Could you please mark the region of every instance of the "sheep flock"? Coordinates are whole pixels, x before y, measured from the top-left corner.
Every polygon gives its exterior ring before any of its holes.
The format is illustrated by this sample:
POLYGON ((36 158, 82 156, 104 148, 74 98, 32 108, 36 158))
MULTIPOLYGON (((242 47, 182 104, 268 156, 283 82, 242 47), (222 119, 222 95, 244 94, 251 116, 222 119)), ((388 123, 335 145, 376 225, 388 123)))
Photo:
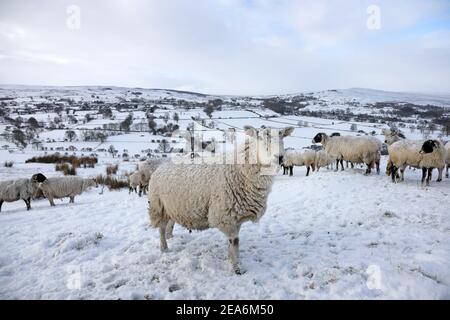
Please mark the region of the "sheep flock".
MULTIPOLYGON (((283 139, 293 132, 293 126, 282 129, 261 128, 257 129, 250 126, 244 126, 245 142, 237 147, 237 157, 248 159, 252 153, 254 161, 224 164, 216 163, 180 163, 164 159, 151 159, 140 163, 128 177, 129 194, 147 195, 149 205, 148 210, 150 224, 159 230, 160 249, 164 252, 168 249, 167 239, 171 238, 174 224, 178 224, 190 230, 202 230, 214 228, 222 232, 228 240, 228 257, 233 271, 237 274, 242 274, 239 259, 239 232, 242 224, 248 221, 256 222, 264 215, 275 174, 279 168, 283 168, 283 175, 293 176, 293 166, 306 166, 306 176, 325 168, 337 171, 344 171, 344 160, 353 167, 359 165, 365 166, 365 175, 370 175, 374 169, 379 175, 382 144, 378 139, 368 136, 349 136, 319 132, 311 140, 316 147, 300 149, 284 148, 283 139), (276 148, 268 146, 274 136, 280 138, 276 148)), ((394 183, 404 180, 404 172, 408 167, 422 170, 422 185, 430 185, 433 168, 438 170, 437 182, 442 182, 445 169, 445 176, 449 178, 450 156, 450 142, 445 143, 437 139, 413 140, 408 139, 397 129, 382 130, 389 155, 386 172, 394 183)), ((0 212, 4 202, 11 202, 21 200, 25 202, 27 210, 31 210, 31 200, 40 197, 47 198, 51 206, 55 206, 54 199, 69 198, 69 203, 74 203, 74 198, 92 187, 98 187, 97 181, 91 178, 69 177, 47 177, 41 173, 35 173, 32 177, 0 182, 0 212)))

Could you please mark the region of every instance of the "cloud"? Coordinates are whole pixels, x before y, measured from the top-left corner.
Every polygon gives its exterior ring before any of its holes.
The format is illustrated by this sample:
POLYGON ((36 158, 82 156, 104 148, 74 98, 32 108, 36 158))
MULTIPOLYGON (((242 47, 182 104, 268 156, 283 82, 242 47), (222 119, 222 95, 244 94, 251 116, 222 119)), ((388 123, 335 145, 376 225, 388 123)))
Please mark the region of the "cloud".
POLYGON ((60 85, 77 85, 88 84, 170 88, 228 94, 269 94, 351 87, 369 87, 390 90, 425 91, 450 91, 449 60, 450 5, 448 1, 433 0, 389 1, 288 0, 270 1, 266 0, 168 1, 112 0, 107 2, 75 1, 81 11, 80 30, 67 29, 67 8, 73 1, 42 1, 23 0, 0 3, 0 83, 14 83, 60 85), (367 7, 372 4, 378 5, 381 13, 381 30, 370 30, 366 27, 367 7))

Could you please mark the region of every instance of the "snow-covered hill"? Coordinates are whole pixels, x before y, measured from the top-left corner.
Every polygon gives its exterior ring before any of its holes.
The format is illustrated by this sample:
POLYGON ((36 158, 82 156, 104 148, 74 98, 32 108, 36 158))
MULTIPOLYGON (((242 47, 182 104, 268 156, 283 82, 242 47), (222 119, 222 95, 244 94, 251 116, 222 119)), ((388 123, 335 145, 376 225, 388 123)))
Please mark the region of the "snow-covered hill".
POLYGON ((450 107, 450 94, 442 94, 444 93, 436 94, 420 93, 394 92, 361 88, 351 88, 353 89, 334 90, 330 90, 313 93, 313 96, 323 99, 330 102, 343 102, 356 101, 365 104, 369 104, 379 102, 394 102, 413 103, 419 105, 432 105, 444 107, 450 107))
POLYGON ((211 99, 219 99, 241 101, 239 100, 256 101, 266 98, 274 97, 287 98, 301 95, 312 96, 326 101, 331 103, 358 102, 365 104, 380 102, 399 102, 412 103, 420 105, 433 105, 445 107, 450 107, 450 93, 446 94, 442 93, 438 94, 407 92, 395 92, 362 88, 358 88, 331 90, 312 92, 301 92, 285 95, 253 96, 237 96, 210 94, 164 89, 131 88, 125 87, 103 86, 71 86, 67 87, 53 86, 4 85, 0 85, 0 97, 28 98, 31 97, 37 98, 46 97, 70 98, 75 100, 92 101, 98 99, 111 102, 120 102, 122 98, 166 99, 183 99, 187 101, 207 101, 211 99))
MULTIPOLYGON (((294 177, 277 175, 269 199, 267 212, 258 224, 245 223, 240 234, 242 266, 247 272, 241 276, 233 275, 226 257, 226 239, 216 230, 190 233, 177 225, 168 253, 160 254, 158 232, 149 226, 146 198, 128 194, 128 190, 113 191, 94 189, 80 196, 70 205, 67 198, 51 208, 46 200, 32 201, 32 211, 27 212, 23 201, 3 204, 0 216, 0 299, 307 299, 322 298, 394 299, 417 298, 450 299, 450 210, 450 178, 423 188, 420 184, 421 170, 406 170, 406 182, 393 184, 383 171, 380 175, 363 176, 363 169, 357 168, 339 172, 323 169, 306 178, 304 168, 296 168, 294 177)), ((334 90, 281 96, 251 97, 216 96, 159 89, 104 87, 62 87, 0 86, 0 162, 0 181, 21 178, 40 172, 49 177, 62 175, 53 164, 25 163, 28 158, 55 153, 80 156, 93 155, 99 159, 95 168, 77 168, 77 176, 92 177, 103 174, 110 163, 119 165, 118 178, 133 171, 144 157, 172 156, 185 146, 185 139, 166 128, 171 126, 183 131, 189 128, 205 141, 215 141, 217 153, 225 150, 231 140, 227 133, 239 132, 247 125, 280 128, 293 125, 296 129, 285 141, 285 147, 300 149, 311 146, 311 140, 318 132, 373 136, 383 142, 382 128, 397 124, 410 140, 430 137, 448 140, 445 130, 445 120, 450 110, 426 105, 449 106, 450 96, 397 93, 363 89, 334 90), (220 98, 220 107, 207 113, 207 107, 220 98), (91 139, 89 133, 104 133, 104 140, 91 139), (175 150, 162 151, 163 140, 175 150), (128 130, 121 128, 126 118, 131 118, 128 130), (17 136, 18 130, 24 134, 25 147, 17 136), (75 134, 71 142, 67 137, 68 130, 75 134), (405 101, 415 104, 403 109, 405 101), (109 115, 105 116, 104 108, 109 108, 109 115), (149 118, 154 122, 151 131, 149 118), (3 165, 12 161, 12 167, 3 165)), ((382 169, 388 159, 382 158, 382 169)))

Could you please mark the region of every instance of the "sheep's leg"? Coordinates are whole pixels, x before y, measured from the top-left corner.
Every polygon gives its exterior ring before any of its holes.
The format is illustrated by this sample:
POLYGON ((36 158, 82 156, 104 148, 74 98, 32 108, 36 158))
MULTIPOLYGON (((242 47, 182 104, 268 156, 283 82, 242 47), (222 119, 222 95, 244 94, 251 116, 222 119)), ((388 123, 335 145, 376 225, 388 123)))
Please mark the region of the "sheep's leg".
POLYGON ((371 164, 366 164, 367 166, 366 173, 364 174, 368 175, 371 174, 371 164))
POLYGON ((241 273, 239 263, 239 238, 240 237, 237 236, 233 237, 229 237, 229 241, 228 250, 229 258, 231 262, 233 270, 236 274, 240 275, 241 273))
POLYGON ((166 227, 165 235, 166 239, 169 239, 173 237, 173 231, 175 222, 173 220, 169 220, 166 227))
POLYGON ((336 168, 337 169, 333 170, 337 172, 339 168, 339 159, 336 159, 336 168))
POLYGON ((404 181, 404 174, 406 167, 404 166, 401 168, 400 169, 401 181, 404 181))
POLYGON ((398 168, 394 165, 392 165, 391 170, 392 182, 395 183, 396 183, 396 179, 397 173, 398 168))
POLYGON ((311 166, 312 168, 313 173, 315 170, 315 164, 313 163, 311 166))
POLYGON ((291 176, 293 176, 293 166, 290 166, 289 169, 290 173, 288 174, 291 176))
POLYGON ((49 201, 51 206, 55 206, 53 199, 53 197, 49 196, 47 197, 49 201))
POLYGON ((443 168, 438 168, 438 177, 436 181, 439 182, 443 181, 442 180, 443 168))
POLYGON ((376 170, 377 174, 380 174, 380 161, 377 161, 375 162, 376 166, 376 170))
POLYGON ((352 169, 354 168, 354 164, 351 162, 350 161, 350 165, 352 169))
POLYGON ((310 166, 307 166, 307 169, 306 176, 309 176, 310 168, 310 166))
POLYGON ((70 200, 69 199, 69 203, 74 203, 74 197, 76 196, 69 196, 70 200))
POLYGON ((449 178, 449 170, 450 164, 447 164, 446 167, 446 178, 449 178))
POLYGON ((5 200, 0 200, 0 211, 1 213, 1 208, 4 201, 5 200))
POLYGON ((426 182, 426 185, 429 186, 429 183, 432 177, 432 172, 433 168, 428 168, 428 174, 426 182))
POLYGON ((421 181, 422 185, 424 184, 427 172, 427 168, 423 167, 422 170, 422 177, 421 181))
POLYGON ((341 171, 344 171, 343 160, 342 158, 340 161, 341 167, 341 171))
POLYGON ((142 191, 143 187, 140 183, 139 187, 139 191, 138 194, 140 198, 142 195, 142 191))
POLYGON ((160 248, 161 252, 164 252, 168 250, 168 247, 166 239, 166 233, 167 221, 163 221, 165 222, 161 222, 159 227, 160 239, 160 248))
POLYGON ((30 201, 31 203, 31 198, 27 198, 29 199, 23 199, 26 205, 27 209, 27 211, 31 209, 31 205, 30 201))

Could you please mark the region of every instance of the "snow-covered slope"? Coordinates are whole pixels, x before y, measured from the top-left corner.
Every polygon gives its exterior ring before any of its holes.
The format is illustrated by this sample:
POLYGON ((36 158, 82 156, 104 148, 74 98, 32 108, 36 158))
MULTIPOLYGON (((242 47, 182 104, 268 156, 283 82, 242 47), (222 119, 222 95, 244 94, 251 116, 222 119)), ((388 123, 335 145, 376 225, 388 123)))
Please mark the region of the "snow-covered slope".
POLYGON ((17 85, 0 85, 0 97, 25 98, 33 97, 35 101, 50 97, 72 99, 76 101, 93 101, 98 99, 108 102, 119 102, 123 99, 180 99, 191 101, 204 102, 213 99, 244 101, 248 103, 259 103, 261 99, 273 97, 288 98, 303 95, 310 96, 321 99, 330 103, 343 103, 356 101, 365 104, 379 102, 407 102, 419 105, 433 105, 446 107, 450 107, 450 93, 446 94, 443 93, 437 94, 405 92, 395 92, 361 88, 357 88, 333 90, 304 93, 300 92, 295 94, 281 95, 257 96, 241 96, 219 95, 180 91, 167 89, 156 89, 134 88, 107 86, 39 86, 17 85))
MULTIPOLYGON (((226 239, 216 230, 190 233, 177 225, 168 253, 160 254, 158 231, 149 227, 146 199, 127 192, 94 189, 76 198, 75 204, 69 204, 67 198, 51 208, 46 200, 32 201, 32 211, 26 212, 24 202, 4 203, 0 215, 0 298, 63 299, 230 299, 234 298, 275 299, 353 298, 364 299, 417 298, 450 299, 450 212, 450 179, 422 188, 419 170, 407 170, 405 183, 393 184, 385 174, 363 176, 363 169, 348 169, 344 172, 321 171, 304 178, 305 170, 296 168, 294 177, 276 176, 266 213, 258 224, 244 224, 240 235, 242 266, 247 272, 239 277, 232 273, 228 264, 226 239)), ((175 149, 184 147, 185 139, 148 131, 147 112, 152 114, 157 127, 176 124, 182 131, 194 124, 196 136, 204 135, 204 141, 215 139, 217 153, 234 144, 225 133, 240 132, 245 125, 276 127, 296 126, 293 134, 285 139, 285 147, 300 149, 311 146, 311 139, 319 132, 353 135, 369 134, 382 141, 381 129, 397 123, 409 139, 437 138, 448 140, 444 130, 419 128, 420 121, 448 118, 448 109, 417 106, 429 104, 448 106, 450 98, 445 95, 404 94, 363 89, 334 90, 294 95, 255 97, 214 96, 158 89, 103 87, 56 87, 0 86, 0 102, 9 113, 0 119, 0 181, 28 177, 39 171, 49 177, 62 175, 53 164, 25 163, 29 158, 58 151, 79 156, 95 153, 99 161, 95 168, 78 168, 77 175, 83 177, 103 175, 108 164, 119 164, 119 176, 132 172, 142 157, 161 156, 161 141, 166 138, 175 149), (371 104, 378 101, 414 102, 417 110, 400 119, 389 104, 383 111, 371 104), (30 133, 42 145, 30 143, 23 149, 10 135, 16 127, 30 133), (275 103, 296 105, 295 112, 284 114, 276 108, 266 109, 262 98, 272 98, 275 103), (84 139, 84 134, 103 129, 108 135, 105 141, 84 139), (205 108, 213 98, 223 100, 222 108, 206 115, 205 108), (131 114, 131 131, 125 132, 118 127, 131 114), (32 117, 43 124, 33 132, 26 121, 32 117), (103 105, 111 108, 111 116, 105 118, 98 111, 103 105), (78 136, 71 142, 66 138, 67 130, 73 130, 78 136), (111 146, 118 150, 117 157, 106 151, 111 146), (339 113, 353 116, 342 118, 332 116, 339 113), (425 111, 431 114, 429 119, 422 115, 425 111), (3 166, 12 160, 13 167, 3 166), (58 120, 61 127, 52 127, 58 120), (316 111, 312 115, 301 111, 316 111), (356 117, 361 114, 373 117, 356 117)), ((382 168, 387 165, 383 157, 382 168)))
POLYGON ((77 198, 75 205, 64 201, 51 208, 46 200, 32 202, 32 211, 26 212, 22 202, 4 204, 0 219, 0 298, 17 299, 244 299, 348 299, 402 299, 417 298, 450 299, 450 244, 448 237, 450 230, 450 182, 447 178, 440 184, 433 182, 430 187, 421 188, 419 171, 407 170, 405 183, 394 184, 384 175, 362 176, 362 169, 335 172, 324 169, 306 178, 304 169, 296 169, 294 177, 277 176, 269 199, 267 211, 258 224, 246 223, 241 230, 241 259, 245 274, 238 277, 231 272, 227 258, 226 238, 216 230, 190 233, 177 225, 169 244, 170 252, 160 254, 158 231, 149 227, 146 199, 127 192, 111 192, 95 189, 77 198))
POLYGON ((313 96, 329 102, 342 103, 352 101, 357 101, 363 104, 368 104, 378 102, 398 102, 413 103, 419 105, 432 105, 446 107, 450 107, 450 94, 442 94, 444 93, 436 94, 405 92, 394 92, 361 88, 351 88, 353 89, 334 90, 330 90, 313 93, 313 96))

